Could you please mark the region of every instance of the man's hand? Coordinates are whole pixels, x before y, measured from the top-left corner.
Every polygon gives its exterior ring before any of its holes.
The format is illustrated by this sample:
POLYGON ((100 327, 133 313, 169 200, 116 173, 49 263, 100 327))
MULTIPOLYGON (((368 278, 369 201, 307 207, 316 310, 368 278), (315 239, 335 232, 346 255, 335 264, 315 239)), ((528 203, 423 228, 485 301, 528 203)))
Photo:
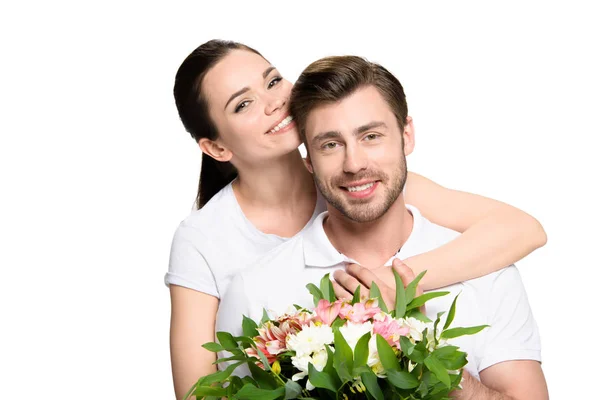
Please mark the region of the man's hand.
MULTIPOLYGON (((361 298, 367 298, 373 281, 379 288, 386 305, 392 307, 395 303, 395 281, 392 269, 396 271, 400 276, 405 287, 415 279, 415 275, 411 269, 399 259, 394 259, 392 267, 383 267, 372 270, 367 269, 356 264, 348 264, 345 271, 339 270, 334 272, 334 279, 333 283, 335 294, 338 299, 346 300, 351 299, 357 287, 361 286, 361 298)), ((419 284, 417 288, 416 296, 422 295, 422 290, 419 284)))

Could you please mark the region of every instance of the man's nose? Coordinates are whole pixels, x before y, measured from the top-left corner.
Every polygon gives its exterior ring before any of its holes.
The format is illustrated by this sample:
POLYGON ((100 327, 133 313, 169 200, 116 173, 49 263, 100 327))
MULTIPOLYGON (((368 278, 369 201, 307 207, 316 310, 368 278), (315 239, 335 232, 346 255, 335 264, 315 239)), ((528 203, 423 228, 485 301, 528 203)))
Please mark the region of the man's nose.
POLYGON ((353 145, 347 145, 346 148, 344 163, 344 172, 351 173, 355 174, 361 170, 366 168, 368 162, 366 154, 360 146, 352 144, 353 145))

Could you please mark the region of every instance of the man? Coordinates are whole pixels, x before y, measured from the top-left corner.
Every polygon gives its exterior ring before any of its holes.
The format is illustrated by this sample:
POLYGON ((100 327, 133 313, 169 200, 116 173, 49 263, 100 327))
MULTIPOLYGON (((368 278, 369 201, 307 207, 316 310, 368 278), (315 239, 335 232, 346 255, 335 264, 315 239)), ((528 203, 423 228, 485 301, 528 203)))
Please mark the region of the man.
MULTIPOLYGON (((325 273, 334 272, 339 283, 335 283, 336 295, 344 297, 358 285, 368 287, 372 280, 385 286, 369 269, 436 248, 458 236, 456 232, 433 224, 422 217, 416 208, 405 205, 402 193, 407 173, 405 156, 412 152, 414 145, 413 123, 407 112, 405 96, 400 82, 384 68, 358 57, 330 57, 312 63, 301 75, 292 92, 291 109, 308 150, 307 165, 328 205, 328 211, 320 215, 311 227, 270 253, 256 266, 245 271, 233 281, 221 303, 217 320, 217 329, 240 334, 242 313, 258 321, 264 308, 280 314, 291 304, 312 305, 311 297, 305 287, 308 282, 317 283, 325 273), (348 263, 360 264, 363 268, 353 266, 341 272, 348 263)), ((469 354, 464 374, 463 390, 453 393, 459 399, 546 399, 548 394, 540 363, 539 335, 517 269, 511 266, 498 272, 445 288, 452 294, 428 302, 427 313, 430 317, 449 309, 454 296, 460 292, 454 326, 491 325, 476 336, 459 338, 454 343, 469 354)), ((412 274, 397 261, 393 266, 406 277, 412 274)))

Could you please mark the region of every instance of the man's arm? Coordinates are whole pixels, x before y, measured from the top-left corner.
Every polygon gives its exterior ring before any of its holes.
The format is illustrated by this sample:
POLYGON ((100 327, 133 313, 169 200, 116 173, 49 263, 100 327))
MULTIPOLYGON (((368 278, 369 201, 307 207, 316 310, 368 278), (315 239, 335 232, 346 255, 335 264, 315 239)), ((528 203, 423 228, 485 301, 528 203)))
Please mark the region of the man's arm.
POLYGON ((540 365, 537 361, 525 360, 520 361, 509 361, 496 364, 488 368, 480 373, 481 382, 470 375, 467 371, 463 371, 462 390, 456 390, 451 394, 452 398, 462 400, 472 400, 476 399, 487 400, 547 400, 549 397, 545 379, 540 365))

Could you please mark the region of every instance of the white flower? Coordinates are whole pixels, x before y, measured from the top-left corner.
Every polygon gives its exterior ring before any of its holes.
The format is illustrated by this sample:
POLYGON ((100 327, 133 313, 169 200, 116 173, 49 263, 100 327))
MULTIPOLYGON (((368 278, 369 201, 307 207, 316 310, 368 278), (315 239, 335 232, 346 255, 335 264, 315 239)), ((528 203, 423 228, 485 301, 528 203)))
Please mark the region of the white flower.
MULTIPOLYGON (((316 352, 311 356, 310 355, 294 356, 291 359, 293 366, 297 368, 301 372, 299 372, 292 376, 292 381, 297 381, 303 378, 308 375, 308 368, 309 364, 313 365, 318 372, 322 371, 327 363, 328 356, 327 352, 325 348, 316 352)), ((308 390, 312 390, 315 388, 308 379, 306 387, 308 390)))
POLYGON ((374 334, 369 341, 369 353, 367 361, 367 364, 378 377, 382 378, 386 378, 385 372, 377 351, 376 337, 374 334))
POLYGON ((354 353, 354 351, 357 343, 361 337, 368 333, 372 333, 373 323, 369 322, 361 323, 355 323, 349 322, 345 325, 339 328, 339 330, 342 335, 354 353))
POLYGON ((430 352, 431 351, 435 350, 436 348, 443 347, 447 345, 448 345, 448 341, 446 339, 442 339, 441 337, 441 333, 442 329, 441 330, 438 324, 437 336, 436 334, 438 341, 438 345, 436 346, 435 344, 433 331, 433 327, 430 328, 427 333, 427 339, 428 341, 427 348, 430 352))
POLYGON ((323 350, 325 345, 333 343, 334 337, 333 332, 330 326, 324 325, 318 326, 312 323, 311 324, 303 327, 301 331, 294 335, 289 335, 286 340, 288 349, 295 351, 297 357, 301 357, 305 355, 312 355, 312 353, 323 350))
POLYGON ((422 341, 423 337, 422 333, 427 327, 429 332, 433 332, 433 325, 421 321, 413 317, 410 317, 405 319, 401 320, 402 325, 408 327, 410 330, 410 337, 417 341, 422 341))

